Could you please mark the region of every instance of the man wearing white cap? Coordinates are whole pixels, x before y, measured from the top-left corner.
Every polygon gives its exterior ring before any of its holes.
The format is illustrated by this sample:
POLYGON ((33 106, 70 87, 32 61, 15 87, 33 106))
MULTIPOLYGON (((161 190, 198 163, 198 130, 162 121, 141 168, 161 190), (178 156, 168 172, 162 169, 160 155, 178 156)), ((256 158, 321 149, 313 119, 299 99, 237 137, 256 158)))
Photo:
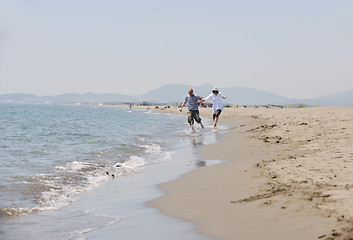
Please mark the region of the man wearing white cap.
POLYGON ((213 125, 212 130, 215 130, 220 115, 223 109, 223 106, 222 99, 226 99, 226 98, 221 92, 220 93, 218 88, 213 88, 212 90, 212 94, 211 94, 205 98, 197 102, 201 103, 206 101, 212 101, 213 103, 213 125))

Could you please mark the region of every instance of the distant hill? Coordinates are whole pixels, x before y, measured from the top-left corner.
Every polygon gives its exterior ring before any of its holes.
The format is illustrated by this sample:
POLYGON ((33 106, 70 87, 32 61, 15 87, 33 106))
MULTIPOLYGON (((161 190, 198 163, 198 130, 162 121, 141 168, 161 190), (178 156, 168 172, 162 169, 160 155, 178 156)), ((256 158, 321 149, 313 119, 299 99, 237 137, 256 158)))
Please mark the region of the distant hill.
MULTIPOLYGON (((247 105, 274 104, 286 104, 289 102, 297 102, 299 101, 271 93, 257 90, 252 88, 238 87, 232 87, 228 88, 223 88, 219 90, 228 98, 224 101, 232 104, 247 105)), ((180 84, 173 84, 169 85, 166 85, 146 93, 142 95, 135 96, 135 98, 139 100, 163 102, 182 102, 187 94, 189 88, 193 88, 195 93, 200 96, 205 97, 211 94, 212 86, 210 85, 204 85, 196 87, 190 85, 180 84)))
MULTIPOLYGON (((183 101, 188 93, 188 88, 193 88, 195 93, 203 97, 205 97, 211 93, 212 85, 203 85, 197 87, 185 84, 169 84, 140 95, 135 96, 131 96, 120 94, 103 94, 87 93, 83 94, 73 93, 64 94, 56 96, 44 96, 40 97, 32 94, 6 94, 0 95, 0 102, 17 103, 46 103, 69 104, 81 103, 83 104, 106 103, 116 103, 139 102, 146 101, 164 103, 179 103, 183 101)), ((333 94, 310 99, 301 99, 289 98, 276 94, 270 92, 262 91, 253 88, 239 87, 227 87, 219 89, 227 98, 224 102, 226 103, 242 105, 264 105, 268 104, 283 105, 287 105, 304 104, 312 106, 316 106, 319 101, 320 106, 340 106, 353 107, 353 90, 333 94)))
POLYGON ((127 102, 132 102, 136 100, 131 96, 119 94, 103 94, 87 93, 83 94, 73 93, 64 94, 56 96, 38 96, 31 94, 24 94, 18 93, 20 94, 6 94, 0 95, 0 102, 15 103, 49 103, 66 104, 85 103, 83 104, 98 103, 111 103, 120 102, 118 103, 127 102))
POLYGON ((83 103, 99 103, 118 102, 129 102, 134 101, 134 98, 130 96, 114 93, 97 94, 95 93, 86 93, 82 94, 73 93, 69 94, 65 94, 56 96, 53 100, 57 102, 63 102, 70 103, 68 102, 83 103))
POLYGON ((40 103, 42 102, 41 98, 37 96, 32 94, 15 93, 13 94, 4 94, 0 95, 0 102, 19 103, 40 103))
POLYGON ((153 90, 141 95, 139 95, 133 97, 139 101, 154 101, 167 103, 170 102, 181 102, 184 100, 188 93, 188 89, 193 88, 195 93, 199 95, 204 97, 207 96, 212 88, 212 86, 208 85, 203 85, 199 87, 195 87, 190 85, 180 84, 169 84, 153 90))
POLYGON ((346 91, 337 93, 330 95, 326 95, 318 98, 318 100, 321 106, 338 106, 349 107, 353 107, 353 90, 348 90, 350 91, 346 91))
MULTIPOLYGON (((288 98, 268 92, 262 91, 256 89, 243 87, 230 87, 228 88, 221 88, 220 91, 228 98, 224 102, 232 104, 247 105, 275 104, 282 105, 286 104, 297 103, 301 100, 288 98)), ((135 96, 136 99, 141 100, 163 102, 182 102, 187 94, 188 88, 193 88, 195 93, 203 97, 205 97, 210 94, 213 87, 210 85, 204 85, 196 87, 190 85, 178 84, 173 84, 169 85, 166 85, 146 93, 142 95, 135 96)))
POLYGON ((256 89, 243 87, 232 87, 230 88, 223 88, 222 93, 228 98, 223 101, 228 102, 233 104, 246 105, 265 105, 267 104, 282 105, 301 102, 297 99, 293 99, 278 95, 273 93, 262 91, 256 89))
MULTIPOLYGON (((223 101, 226 103, 242 105, 265 105, 269 104, 280 105, 288 105, 286 104, 294 105, 303 104, 311 106, 316 106, 319 101, 320 106, 340 106, 353 107, 353 90, 310 99, 306 99, 290 98, 269 92, 257 90, 258 89, 243 87, 224 87, 219 90, 228 98, 223 101)), ((159 88, 153 90, 142 95, 135 96, 136 100, 142 101, 171 102, 182 102, 187 94, 188 88, 193 88, 195 93, 203 97, 207 96, 211 93, 212 85, 203 85, 198 87, 182 84, 171 84, 169 85, 165 85, 159 88)))

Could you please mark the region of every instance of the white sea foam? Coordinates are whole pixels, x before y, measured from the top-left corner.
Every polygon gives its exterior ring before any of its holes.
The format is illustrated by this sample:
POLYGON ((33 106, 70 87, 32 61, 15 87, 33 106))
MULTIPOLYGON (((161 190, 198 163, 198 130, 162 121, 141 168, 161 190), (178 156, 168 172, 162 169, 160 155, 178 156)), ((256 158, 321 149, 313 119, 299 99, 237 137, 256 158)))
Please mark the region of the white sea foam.
MULTIPOLYGON (((67 206, 78 199, 80 193, 87 191, 92 189, 102 182, 104 182, 112 178, 112 176, 116 177, 129 175, 139 173, 146 164, 145 159, 140 156, 133 155, 126 161, 122 163, 117 163, 111 166, 105 166, 98 163, 94 163, 75 161, 69 162, 62 166, 57 166, 56 169, 59 173, 55 174, 36 174, 30 178, 34 180, 34 184, 37 180, 42 185, 41 189, 43 189, 38 196, 37 203, 34 207, 24 208, 11 207, 11 208, 2 208, 2 213, 9 215, 24 215, 35 212, 59 209, 67 206)), ((144 145, 146 156, 162 152, 161 148, 157 145, 144 145)), ((23 181, 27 184, 33 184, 33 182, 23 181)))
POLYGON ((151 143, 153 144, 147 144, 142 146, 144 149, 145 147, 145 151, 148 155, 149 154, 161 153, 162 152, 162 148, 159 145, 155 144, 151 143))
POLYGON ((138 156, 131 156, 129 161, 125 162, 125 166, 129 168, 136 168, 141 167, 145 165, 145 163, 144 159, 138 156))
POLYGON ((152 114, 154 112, 151 110, 149 110, 142 113, 146 114, 152 114))
MULTIPOLYGON (((9 106, 7 115, 10 119, 16 109, 16 121, 10 121, 12 125, 6 124, 7 130, 3 133, 10 138, 2 138, 0 143, 8 148, 0 153, 5 155, 3 164, 5 171, 1 178, 6 187, 0 196, 0 202, 4 207, 0 209, 0 217, 7 216, 30 215, 22 219, 33 219, 38 216, 53 215, 55 220, 56 213, 66 211, 66 207, 79 198, 81 193, 88 191, 105 181, 113 181, 123 176, 140 173, 148 165, 169 161, 171 154, 163 149, 166 143, 178 141, 186 134, 178 134, 178 129, 183 128, 183 124, 170 121, 172 117, 163 115, 154 116, 152 110, 134 111, 128 114, 119 109, 82 107, 78 108, 56 106, 52 107, 44 106, 9 106), (50 210, 62 209, 59 211, 50 211, 50 210), (21 125, 27 128, 21 129, 21 125), (40 214, 29 214, 40 212, 40 214)), ((113 224, 117 219, 103 219, 105 224, 78 226, 74 224, 70 225, 69 221, 64 221, 57 224, 48 218, 48 222, 44 220, 37 225, 47 232, 54 233, 58 228, 61 234, 66 234, 62 239, 81 239, 82 234, 107 224, 113 224), (71 229, 67 235, 64 229, 71 229)), ((28 220, 31 224, 18 226, 21 231, 32 229, 32 222, 28 220)), ((75 213, 67 216, 76 217, 75 213)), ((51 239, 60 239, 58 236, 51 239)))
MULTIPOLYGON (((28 213, 63 208, 78 199, 80 193, 90 190, 105 181, 121 176, 139 173, 145 165, 157 164, 170 160, 170 154, 162 149, 161 145, 171 141, 175 141, 180 139, 168 138, 168 134, 164 134, 161 141, 159 132, 169 128, 168 116, 164 116, 157 119, 152 110, 136 112, 137 121, 128 127, 127 136, 132 136, 132 138, 120 136, 120 129, 111 134, 112 130, 110 126, 114 126, 117 117, 131 124, 130 116, 119 113, 115 115, 108 111, 104 121, 112 117, 111 122, 106 122, 103 128, 92 128, 96 122, 92 122, 92 111, 80 112, 87 118, 79 124, 67 126, 63 123, 68 119, 56 119, 57 115, 47 116, 58 124, 46 126, 51 129, 55 126, 55 134, 46 137, 43 141, 43 148, 48 146, 48 141, 54 144, 49 160, 42 159, 42 155, 34 155, 33 157, 38 160, 38 165, 43 164, 44 168, 37 170, 35 165, 26 177, 17 177, 13 182, 18 185, 14 187, 19 193, 18 202, 9 204, 7 208, 0 209, 0 211, 6 210, 7 215, 22 215, 28 213), (57 151, 54 147, 63 140, 68 147, 63 151, 57 151), (163 122, 158 125, 154 125, 145 132, 145 126, 158 120, 163 122), (152 115, 147 116, 141 113, 152 115)), ((63 117, 68 111, 73 113, 69 116, 77 120, 76 109, 62 109, 63 117)), ((37 132, 31 132, 30 138, 37 136, 37 132)), ((95 116, 100 119, 101 111, 99 110, 95 116)), ((35 147, 29 144, 28 150, 35 147)), ((49 121, 43 121, 44 125, 49 121)), ((42 113, 47 114, 48 110, 42 113)))
POLYGON ((72 162, 68 162, 63 166, 56 166, 55 168, 58 170, 73 171, 78 171, 82 170, 86 168, 95 167, 94 164, 87 162, 74 161, 72 162))

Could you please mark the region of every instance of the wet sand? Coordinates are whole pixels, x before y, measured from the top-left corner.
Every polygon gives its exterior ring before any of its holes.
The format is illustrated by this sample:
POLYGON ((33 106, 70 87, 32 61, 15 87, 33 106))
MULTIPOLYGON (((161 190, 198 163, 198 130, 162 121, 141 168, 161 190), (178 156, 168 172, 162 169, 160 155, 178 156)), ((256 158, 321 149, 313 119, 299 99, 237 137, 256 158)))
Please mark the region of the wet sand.
MULTIPOLYGON (((167 195, 148 203, 152 206, 159 208, 166 214, 198 223, 198 231, 218 239, 351 239, 353 232, 353 199, 353 148, 353 108, 322 107, 318 108, 288 109, 258 109, 254 108, 238 109, 223 109, 219 124, 225 124, 229 127, 223 141, 201 148, 202 156, 209 159, 229 160, 226 163, 196 170, 187 174, 180 179, 160 185, 167 195)), ((211 109, 201 109, 201 115, 211 116, 211 109)), ((178 109, 172 108, 159 111, 178 113, 178 109)))

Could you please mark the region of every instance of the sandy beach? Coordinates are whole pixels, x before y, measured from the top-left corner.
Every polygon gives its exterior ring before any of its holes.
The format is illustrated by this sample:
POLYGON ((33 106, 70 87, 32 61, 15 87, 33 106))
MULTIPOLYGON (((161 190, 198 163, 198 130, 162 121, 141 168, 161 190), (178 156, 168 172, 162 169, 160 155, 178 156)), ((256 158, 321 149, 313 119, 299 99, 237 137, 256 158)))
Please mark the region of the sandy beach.
MULTIPOLYGON (((148 203, 169 215, 196 222, 200 232, 218 239, 353 239, 353 199, 353 148, 353 108, 320 107, 318 108, 283 109, 248 108, 242 109, 223 109, 219 124, 230 127, 225 132, 224 138, 221 142, 203 147, 201 151, 204 158, 211 159, 227 160, 226 163, 198 169, 185 175, 180 179, 160 185, 167 195, 148 203)), ((210 117, 212 109, 200 109, 202 116, 210 117)), ((174 113, 180 113, 176 107, 159 111, 174 113)))

